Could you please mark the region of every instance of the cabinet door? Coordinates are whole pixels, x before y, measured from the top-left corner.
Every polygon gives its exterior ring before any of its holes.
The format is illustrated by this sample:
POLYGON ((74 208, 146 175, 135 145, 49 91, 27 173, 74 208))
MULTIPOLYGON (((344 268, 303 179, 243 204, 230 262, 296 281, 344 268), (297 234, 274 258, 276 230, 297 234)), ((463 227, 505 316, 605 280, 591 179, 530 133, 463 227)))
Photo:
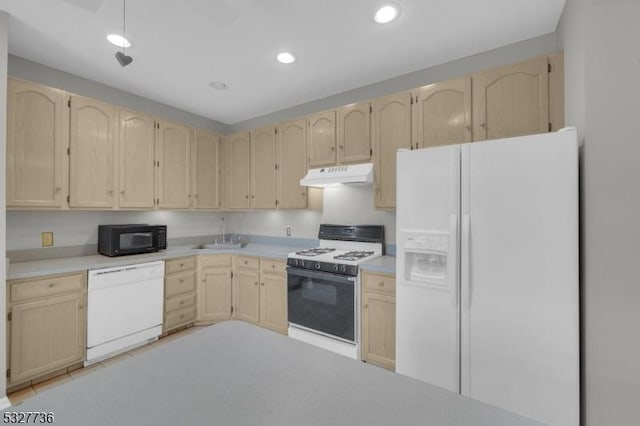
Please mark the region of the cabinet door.
POLYGON ((204 320, 221 320, 231 318, 232 294, 231 268, 203 268, 200 280, 201 280, 198 295, 198 318, 204 320))
POLYGON ((473 141, 490 139, 503 138, 531 134, 549 132, 548 62, 546 56, 532 60, 478 74, 472 76, 473 84, 473 141))
POLYGON ((235 314, 238 319, 257 324, 260 322, 259 272, 256 270, 251 270, 240 268, 234 272, 235 288, 235 314))
POLYGON ((115 136, 117 127, 116 122, 115 108, 111 105, 72 95, 70 102, 70 197, 69 207, 98 208, 112 208, 115 203, 114 191, 115 161, 115 136))
POLYGON ((335 111, 328 111, 326 112, 318 113, 307 117, 308 129, 308 149, 309 157, 308 161, 310 167, 330 166, 336 164, 336 155, 335 148, 336 144, 335 131, 335 111))
POLYGON ((158 199, 157 203, 160 208, 189 208, 191 196, 190 189, 190 163, 191 129, 184 126, 160 120, 158 134, 158 199))
POLYGON ((278 196, 278 207, 286 209, 303 209, 307 207, 307 188, 300 186, 299 181, 303 178, 307 171, 306 140, 306 132, 305 119, 299 119, 283 123, 277 124, 277 132, 278 196))
POLYGON ((337 134, 338 156, 338 164, 348 163, 365 162, 370 161, 371 155, 371 128, 370 124, 371 108, 369 101, 343 107, 337 110, 337 134))
POLYGON ((414 147, 417 149, 440 145, 459 144, 471 141, 471 78, 462 78, 433 84, 417 89, 416 98, 416 104, 414 108, 413 133, 414 147))
POLYGON ((246 209, 250 208, 250 133, 246 132, 229 136, 227 145, 228 153, 227 172, 228 180, 227 187, 229 203, 229 207, 233 209, 246 209))
POLYGON ((35 84, 8 78, 7 154, 7 185, 6 202, 8 207, 62 207, 66 201, 67 187, 65 182, 66 170, 66 158, 68 124, 66 117, 65 96, 64 92, 35 84))
POLYGON ((155 122, 152 117, 139 113, 124 110, 120 110, 119 117, 120 127, 119 150, 119 208, 143 208, 150 209, 154 207, 155 203, 154 181, 155 177, 155 122))
POLYGON ((362 327, 362 358, 366 361, 393 370, 395 369, 395 298, 390 296, 367 292, 363 292, 362 327))
POLYGON ((10 373, 9 382, 15 384, 55 370, 80 361, 84 358, 86 313, 85 308, 85 293, 78 293, 59 296, 37 301, 13 305, 11 309, 11 316, 10 373))
POLYGON ((287 307, 287 287, 286 276, 263 274, 261 275, 260 304, 260 324, 265 327, 287 335, 288 322, 287 307))
POLYGON ((219 143, 219 168, 218 172, 219 182, 218 186, 219 190, 219 198, 218 202, 219 208, 225 210, 229 209, 229 176, 228 163, 229 159, 228 152, 229 140, 225 137, 221 137, 219 143))
POLYGON ((374 157, 376 181, 376 192, 375 205, 379 208, 395 208, 396 190, 396 150, 403 148, 407 149, 411 148, 411 125, 412 95, 409 91, 374 100, 372 104, 373 108, 373 125, 374 157))
POLYGON ((219 209, 219 137, 211 133, 195 130, 192 146, 192 202, 192 207, 196 209, 219 209))
POLYGON ((276 149, 275 126, 268 126, 251 132, 251 163, 252 167, 251 180, 251 208, 257 208, 276 209, 276 149))

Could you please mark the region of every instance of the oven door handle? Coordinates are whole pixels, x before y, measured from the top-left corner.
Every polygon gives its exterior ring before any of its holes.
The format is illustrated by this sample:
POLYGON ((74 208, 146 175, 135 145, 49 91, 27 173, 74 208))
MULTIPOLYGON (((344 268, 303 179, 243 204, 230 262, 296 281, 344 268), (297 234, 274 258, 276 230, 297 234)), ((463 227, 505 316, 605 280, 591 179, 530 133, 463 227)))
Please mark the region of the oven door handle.
POLYGON ((335 282, 346 283, 347 281, 352 283, 356 281, 356 277, 343 275, 335 274, 328 272, 318 272, 299 268, 287 267, 286 269, 288 274, 305 277, 312 278, 316 278, 329 281, 335 282))

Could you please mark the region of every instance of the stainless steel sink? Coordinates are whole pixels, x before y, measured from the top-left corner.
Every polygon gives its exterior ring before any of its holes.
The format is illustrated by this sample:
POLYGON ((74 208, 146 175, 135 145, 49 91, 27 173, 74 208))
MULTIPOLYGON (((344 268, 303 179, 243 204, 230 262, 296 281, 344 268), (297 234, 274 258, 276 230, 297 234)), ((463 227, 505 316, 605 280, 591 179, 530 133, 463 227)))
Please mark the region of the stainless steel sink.
POLYGON ((203 244, 195 246, 194 249, 203 249, 201 250, 210 249, 237 249, 245 247, 247 243, 245 242, 231 242, 228 241, 224 242, 217 242, 210 244, 203 244))

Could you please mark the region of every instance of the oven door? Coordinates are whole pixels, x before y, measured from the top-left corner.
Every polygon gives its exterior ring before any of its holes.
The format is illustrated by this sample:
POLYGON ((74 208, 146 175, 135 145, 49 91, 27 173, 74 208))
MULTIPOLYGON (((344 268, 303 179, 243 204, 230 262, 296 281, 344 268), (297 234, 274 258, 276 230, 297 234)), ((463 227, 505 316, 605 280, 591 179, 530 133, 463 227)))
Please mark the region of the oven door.
POLYGON ((288 266, 287 270, 288 294, 288 316, 290 325, 300 327, 349 342, 355 343, 355 285, 356 277, 323 272, 318 272, 288 266))

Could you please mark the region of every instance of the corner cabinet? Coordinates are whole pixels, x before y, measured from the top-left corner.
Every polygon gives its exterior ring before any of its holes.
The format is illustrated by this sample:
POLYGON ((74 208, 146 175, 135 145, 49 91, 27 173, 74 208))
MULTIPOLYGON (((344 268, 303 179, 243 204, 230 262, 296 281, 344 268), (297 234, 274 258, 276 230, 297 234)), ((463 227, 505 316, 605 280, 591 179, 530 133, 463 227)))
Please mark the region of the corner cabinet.
POLYGON ((391 275, 366 272, 362 273, 362 345, 361 354, 362 360, 391 370, 395 370, 395 312, 396 308, 395 291, 395 277, 391 275))
POLYGON ((193 131, 193 139, 191 153, 191 165, 192 179, 191 190, 192 194, 191 205, 193 209, 217 209, 221 207, 220 196, 220 162, 219 137, 215 134, 199 130, 193 131))
POLYGON ((155 158, 156 122, 153 117, 139 113, 121 109, 119 113, 119 129, 120 133, 119 144, 119 177, 118 206, 123 209, 153 209, 155 205, 155 177, 156 165, 155 158))
POLYGON ((299 119, 277 124, 276 128, 277 144, 278 171, 277 176, 278 182, 277 186, 278 194, 278 207, 282 209, 303 209, 307 207, 307 188, 300 185, 300 180, 305 176, 307 169, 306 138, 306 132, 305 119, 299 119))
POLYGON ((276 188, 277 184, 276 137, 275 126, 268 126, 250 132, 251 156, 251 208, 262 209, 275 209, 277 206, 277 201, 276 188))
POLYGON ((86 271, 81 273, 47 276, 34 279, 15 280, 7 282, 9 300, 8 313, 9 317, 8 328, 8 382, 10 386, 26 382, 32 379, 52 373, 80 362, 85 358, 86 340, 86 271))
POLYGON ((307 116, 308 138, 308 163, 310 168, 325 166, 331 166, 336 164, 336 138, 335 125, 336 115, 334 110, 332 110, 307 116))
POLYGON ((373 117, 373 137, 375 172, 375 207, 380 208, 395 208, 396 190, 396 153, 398 149, 410 149, 412 132, 411 124, 413 96, 409 91, 377 99, 372 101, 373 117))
POLYGON ((442 145, 456 144, 471 142, 471 78, 463 78, 461 79, 451 80, 422 87, 416 90, 413 121, 413 148, 418 149, 442 145))
POLYGON ((227 181, 226 186, 229 208, 234 209, 248 209, 251 207, 250 198, 251 187, 250 182, 250 132, 246 132, 227 136, 227 181))
POLYGON ((340 164, 364 162, 370 161, 372 152, 371 139, 371 120, 372 108, 369 101, 341 107, 337 111, 337 162, 340 164))
POLYGON ((473 75, 473 140, 477 141, 549 132, 552 127, 549 118, 549 76, 550 70, 547 56, 473 75))
POLYGON ((112 105, 77 96, 72 96, 69 101, 70 109, 70 139, 69 162, 70 186, 69 208, 80 208, 111 209, 116 205, 115 188, 115 178, 116 174, 115 165, 117 125, 116 108, 112 105))
POLYGON ((65 207, 68 193, 67 179, 68 109, 63 91, 8 77, 7 86, 8 107, 7 126, 7 177, 6 200, 7 207, 60 208, 65 207))
POLYGON ((190 153, 192 136, 191 128, 162 120, 158 124, 158 153, 156 165, 158 172, 157 181, 158 185, 157 202, 158 208, 177 209, 190 209, 191 201, 190 185, 191 177, 191 158, 190 153))

